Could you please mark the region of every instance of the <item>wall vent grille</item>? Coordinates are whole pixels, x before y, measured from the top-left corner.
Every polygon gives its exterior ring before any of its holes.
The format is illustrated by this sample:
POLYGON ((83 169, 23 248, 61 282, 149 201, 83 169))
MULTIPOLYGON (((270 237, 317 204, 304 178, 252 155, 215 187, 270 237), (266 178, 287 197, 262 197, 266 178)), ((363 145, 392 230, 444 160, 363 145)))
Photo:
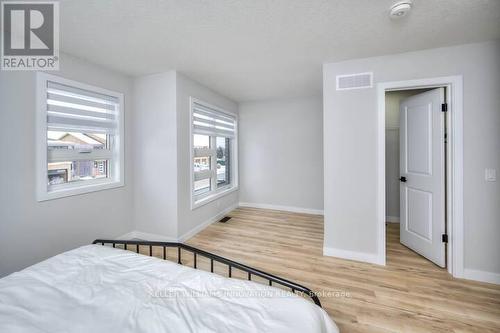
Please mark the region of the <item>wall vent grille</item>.
POLYGON ((373 88, 373 72, 368 72, 366 73, 361 73, 344 75, 340 75, 336 76, 336 90, 350 90, 354 89, 373 88))

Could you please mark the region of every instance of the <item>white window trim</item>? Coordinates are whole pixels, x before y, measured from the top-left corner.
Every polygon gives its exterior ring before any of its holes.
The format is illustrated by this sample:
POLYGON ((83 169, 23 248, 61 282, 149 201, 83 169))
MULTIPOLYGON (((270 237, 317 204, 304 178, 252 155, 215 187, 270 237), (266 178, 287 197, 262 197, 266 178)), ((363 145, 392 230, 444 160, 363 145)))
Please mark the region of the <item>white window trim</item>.
POLYGON ((229 194, 239 189, 238 166, 238 118, 237 114, 231 113, 216 106, 205 102, 193 97, 190 97, 189 110, 190 116, 189 127, 190 129, 189 134, 190 162, 189 160, 190 172, 189 192, 191 199, 191 211, 229 194), (193 168, 194 153, 193 144, 193 104, 195 103, 200 104, 232 117, 236 119, 234 137, 231 144, 231 182, 230 184, 210 192, 205 195, 201 195, 195 196, 193 192, 194 187, 195 175, 193 168))
POLYGON ((35 139, 36 155, 36 181, 37 201, 44 201, 103 190, 115 188, 124 186, 124 94, 94 86, 85 84, 46 73, 38 72, 36 79, 36 105, 35 109, 36 129, 35 139), (114 97, 118 99, 120 107, 118 116, 118 131, 114 138, 114 142, 112 174, 112 178, 88 180, 82 183, 68 185, 60 188, 55 187, 53 190, 48 191, 47 180, 47 120, 46 93, 47 81, 51 81, 86 90, 92 91, 114 97))

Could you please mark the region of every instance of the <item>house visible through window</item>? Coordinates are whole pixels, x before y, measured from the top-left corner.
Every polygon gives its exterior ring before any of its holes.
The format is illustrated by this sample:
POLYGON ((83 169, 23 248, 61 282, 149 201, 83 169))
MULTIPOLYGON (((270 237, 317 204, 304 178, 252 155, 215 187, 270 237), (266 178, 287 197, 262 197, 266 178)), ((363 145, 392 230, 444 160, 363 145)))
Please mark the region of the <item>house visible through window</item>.
POLYGON ((204 202, 221 195, 227 191, 233 189, 236 185, 233 179, 234 170, 233 169, 233 155, 235 151, 236 129, 237 125, 235 116, 201 102, 197 101, 192 101, 192 114, 193 170, 193 203, 195 207, 199 202, 204 202))
MULTIPOLYGON (((48 185, 53 185, 109 177, 107 165, 109 160, 74 160, 76 161, 48 162, 48 185), (64 177, 56 176, 53 170, 64 171, 64 177)), ((104 150, 110 148, 107 144, 109 134, 94 133, 94 134, 81 133, 54 131, 47 130, 47 148, 49 152, 55 150, 64 149, 74 151, 85 149, 85 154, 90 154, 91 150, 98 149, 104 150)), ((80 155, 81 151, 78 154, 80 155)))
POLYGON ((219 187, 231 184, 230 170, 231 172, 230 148, 231 142, 230 138, 222 137, 216 137, 216 148, 217 170, 217 186, 219 187))
POLYGON ((38 111, 39 123, 38 162, 39 166, 38 193, 41 200, 82 193, 118 186, 122 184, 123 163, 122 128, 122 105, 123 95, 46 74, 40 73, 38 79, 39 106, 38 111))

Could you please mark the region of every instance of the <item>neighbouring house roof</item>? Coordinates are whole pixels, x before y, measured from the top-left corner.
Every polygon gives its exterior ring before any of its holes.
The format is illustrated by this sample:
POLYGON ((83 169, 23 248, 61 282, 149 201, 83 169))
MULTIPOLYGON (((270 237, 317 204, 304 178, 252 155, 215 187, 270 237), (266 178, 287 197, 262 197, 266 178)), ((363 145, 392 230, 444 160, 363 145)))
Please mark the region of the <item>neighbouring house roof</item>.
POLYGON ((63 137, 63 141, 65 141, 64 139, 69 136, 77 139, 82 142, 81 143, 93 145, 102 145, 103 143, 96 140, 88 135, 80 133, 68 133, 63 137))
POLYGON ((105 144, 106 139, 106 135, 95 134, 89 135, 89 134, 69 132, 62 132, 48 131, 48 146, 71 146, 80 145, 101 146, 105 144))

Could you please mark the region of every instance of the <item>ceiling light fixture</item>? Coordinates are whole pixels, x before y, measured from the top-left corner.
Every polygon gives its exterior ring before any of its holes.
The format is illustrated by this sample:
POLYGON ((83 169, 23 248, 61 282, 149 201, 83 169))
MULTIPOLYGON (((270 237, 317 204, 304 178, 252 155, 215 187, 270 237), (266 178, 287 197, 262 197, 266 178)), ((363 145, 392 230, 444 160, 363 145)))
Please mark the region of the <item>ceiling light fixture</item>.
POLYGON ((407 1, 402 1, 398 2, 391 6, 390 11, 390 17, 393 19, 397 19, 401 18, 405 16, 409 13, 411 9, 413 4, 411 0, 405 0, 407 1))

